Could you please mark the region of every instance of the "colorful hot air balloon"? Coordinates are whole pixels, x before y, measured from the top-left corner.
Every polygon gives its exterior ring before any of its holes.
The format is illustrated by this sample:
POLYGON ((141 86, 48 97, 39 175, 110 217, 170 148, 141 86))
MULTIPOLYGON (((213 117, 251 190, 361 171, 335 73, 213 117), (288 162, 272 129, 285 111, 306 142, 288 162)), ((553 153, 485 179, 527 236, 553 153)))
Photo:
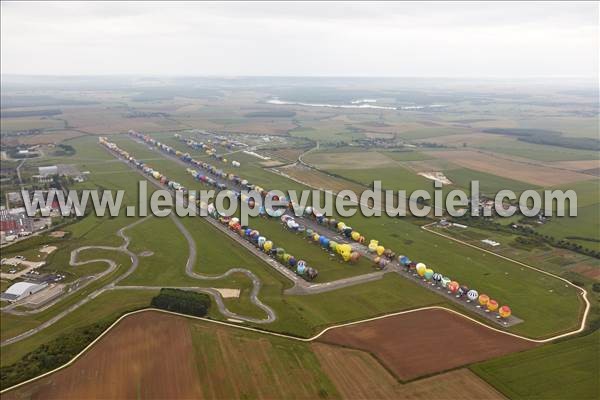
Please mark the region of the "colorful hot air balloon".
POLYGON ((472 289, 467 292, 467 296, 468 300, 473 301, 477 300, 477 299, 479 296, 478 292, 476 290, 472 289))
POLYGON ((429 280, 433 277, 434 273, 434 271, 433 270, 428 268, 428 269, 425 270, 424 275, 425 279, 429 280))
POLYGON ((468 287, 463 285, 464 286, 460 286, 458 290, 458 294, 461 296, 465 296, 468 292, 468 287))
POLYGON ((416 271, 419 276, 423 277, 427 268, 425 264, 423 263, 418 263, 416 266, 416 271))
POLYGON ((482 306, 486 306, 489 300, 490 300, 489 296, 485 295, 486 294, 480 294, 478 300, 479 298, 479 304, 482 306))
POLYGON ((505 306, 500 307, 498 311, 499 314, 501 318, 509 318, 512 312, 509 306, 503 305, 505 306))
POLYGON ((448 289, 453 293, 457 292, 459 288, 459 283, 455 281, 451 281, 448 285, 448 289))
POLYGON ((397 258, 399 259, 399 263, 405 266, 409 264, 410 264, 410 260, 407 256, 401 255, 397 258))
POLYGON ((492 299, 490 299, 487 303, 487 310, 492 311, 494 311, 498 309, 498 302, 492 299))
POLYGON ((432 277, 432 280, 437 283, 440 283, 442 279, 442 275, 439 273, 434 273, 432 277))

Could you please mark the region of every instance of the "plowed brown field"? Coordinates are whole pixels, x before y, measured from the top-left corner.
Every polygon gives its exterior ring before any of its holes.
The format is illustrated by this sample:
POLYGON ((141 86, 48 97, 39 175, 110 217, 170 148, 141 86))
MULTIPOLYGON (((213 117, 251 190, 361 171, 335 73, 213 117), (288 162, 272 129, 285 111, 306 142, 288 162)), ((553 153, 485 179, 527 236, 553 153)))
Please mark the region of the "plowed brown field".
POLYGON ((428 310, 391 317, 330 330, 318 339, 320 341, 368 351, 377 357, 382 363, 402 380, 410 380, 421 376, 437 373, 465 365, 533 347, 533 343, 496 332, 449 312, 441 310, 428 310))
POLYGON ((446 399, 460 400, 483 399, 503 399, 503 396, 483 380, 467 369, 462 369, 445 373, 405 384, 400 383, 371 355, 362 351, 319 343, 314 343, 312 347, 319 360, 324 371, 332 380, 342 397, 346 399, 446 399))
POLYGON ((144 312, 124 319, 85 354, 71 366, 34 383, 2 395, 2 400, 27 398, 38 399, 72 399, 77 400, 95 398, 118 399, 149 398, 202 398, 202 393, 198 380, 189 325, 186 319, 175 316, 150 312, 144 312))

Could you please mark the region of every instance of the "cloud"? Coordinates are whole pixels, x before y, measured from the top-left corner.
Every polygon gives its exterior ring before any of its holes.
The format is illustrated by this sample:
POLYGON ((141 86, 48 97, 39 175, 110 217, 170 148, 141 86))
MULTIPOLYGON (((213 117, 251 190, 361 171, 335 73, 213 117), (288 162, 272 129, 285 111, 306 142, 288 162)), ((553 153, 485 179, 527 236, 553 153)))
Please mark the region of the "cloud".
POLYGON ((543 76, 598 77, 598 3, 550 2, 517 3, 513 2, 491 3, 459 2, 425 3, 328 2, 318 3, 284 2, 189 3, 133 2, 76 3, 72 2, 1 2, 1 73, 42 74, 65 74, 240 75, 354 75, 387 76, 487 76, 514 77, 543 76))

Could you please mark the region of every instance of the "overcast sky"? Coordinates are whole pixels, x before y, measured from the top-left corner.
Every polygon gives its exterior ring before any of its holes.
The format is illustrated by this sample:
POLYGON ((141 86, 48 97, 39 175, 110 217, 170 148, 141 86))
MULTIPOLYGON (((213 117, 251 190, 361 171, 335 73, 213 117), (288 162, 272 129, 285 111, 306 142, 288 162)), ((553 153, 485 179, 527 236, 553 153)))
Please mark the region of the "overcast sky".
POLYGON ((1 68, 3 74, 115 74, 182 75, 405 76, 491 77, 573 76, 598 78, 599 7, 597 2, 467 3, 270 3, 156 3, 86 3, 14 2, 1 1, 1 68))

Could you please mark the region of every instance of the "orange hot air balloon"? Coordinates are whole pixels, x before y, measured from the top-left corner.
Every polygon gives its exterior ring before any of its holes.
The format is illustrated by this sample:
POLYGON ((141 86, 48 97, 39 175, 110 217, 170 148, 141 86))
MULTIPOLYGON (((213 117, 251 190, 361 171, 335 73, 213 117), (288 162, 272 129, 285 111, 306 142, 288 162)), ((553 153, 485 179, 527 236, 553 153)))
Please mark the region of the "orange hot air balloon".
POLYGON ((492 299, 490 299, 487 304, 487 309, 490 311, 494 311, 498 309, 498 302, 492 299))
POLYGON ((487 305, 488 301, 490 300, 489 296, 485 295, 486 294, 481 294, 478 299, 481 306, 483 306, 487 305))
POLYGON ((511 314, 512 312, 509 306, 503 305, 505 306, 500 307, 498 312, 501 318, 508 318, 511 314))
POLYGON ((448 285, 448 289, 453 293, 454 293, 458 290, 460 286, 458 282, 454 281, 451 281, 448 285))

